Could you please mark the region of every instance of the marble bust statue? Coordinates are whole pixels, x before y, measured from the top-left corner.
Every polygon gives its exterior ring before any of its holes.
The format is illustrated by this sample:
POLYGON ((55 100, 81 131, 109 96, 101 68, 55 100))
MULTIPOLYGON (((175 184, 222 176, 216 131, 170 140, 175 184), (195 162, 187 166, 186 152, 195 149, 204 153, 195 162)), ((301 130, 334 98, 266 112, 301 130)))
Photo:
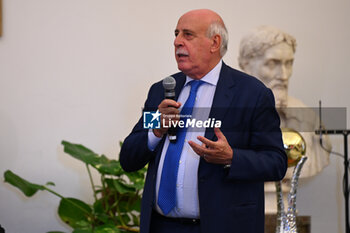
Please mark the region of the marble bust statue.
MULTIPOLYGON (((294 56, 296 49, 296 41, 294 37, 276 28, 269 26, 261 26, 251 31, 245 36, 241 40, 238 59, 240 68, 245 72, 260 79, 265 85, 271 89, 275 97, 276 107, 279 113, 281 120, 281 127, 287 127, 297 130, 302 135, 306 142, 306 155, 308 158, 301 172, 300 178, 311 177, 322 171, 323 168, 329 164, 329 153, 322 149, 319 143, 319 136, 314 134, 314 130, 318 128, 317 121, 317 115, 302 102, 302 101, 288 95, 288 88, 289 80, 292 74, 294 56)), ((267 182, 265 186, 266 213, 272 213, 276 212, 276 206, 275 189, 274 184, 267 182)), ((285 178, 284 183, 288 183, 288 179, 291 178, 293 168, 289 168, 285 178)), ((331 146, 328 138, 324 138, 324 144, 330 150, 331 146)), ((288 192, 288 185, 284 185, 282 188, 284 192, 288 192)))

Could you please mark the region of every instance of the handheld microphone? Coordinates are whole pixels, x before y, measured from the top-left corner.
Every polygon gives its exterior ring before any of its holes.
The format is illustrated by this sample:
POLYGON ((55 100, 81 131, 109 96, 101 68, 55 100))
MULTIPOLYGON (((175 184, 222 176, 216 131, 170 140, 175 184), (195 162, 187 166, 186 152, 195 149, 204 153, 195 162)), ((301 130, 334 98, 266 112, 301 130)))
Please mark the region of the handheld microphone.
MULTIPOLYGON (((171 76, 164 78, 162 83, 165 91, 164 92, 164 96, 166 99, 170 99, 175 100, 175 94, 176 80, 171 76)), ((170 127, 168 130, 168 135, 170 142, 176 142, 177 138, 176 133, 176 128, 170 126, 170 127)))

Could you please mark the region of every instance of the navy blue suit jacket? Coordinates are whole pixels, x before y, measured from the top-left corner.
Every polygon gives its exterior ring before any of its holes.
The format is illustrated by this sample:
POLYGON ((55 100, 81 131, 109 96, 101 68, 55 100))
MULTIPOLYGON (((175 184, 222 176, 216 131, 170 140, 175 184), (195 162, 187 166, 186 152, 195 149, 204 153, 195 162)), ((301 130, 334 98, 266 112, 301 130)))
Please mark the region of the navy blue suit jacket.
MULTIPOLYGON (((233 150, 233 157, 230 170, 224 169, 223 165, 207 163, 204 159, 200 159, 198 171, 198 190, 202 233, 264 233, 264 181, 275 181, 283 178, 287 168, 287 159, 283 146, 280 128, 280 120, 275 108, 273 93, 255 78, 229 67, 223 63, 214 97, 211 111, 209 117, 221 120, 222 125, 221 129, 233 150)), ((142 168, 148 163, 148 170, 143 194, 141 212, 141 233, 149 233, 152 209, 154 205, 156 175, 165 136, 153 152, 147 148, 148 130, 143 128, 142 117, 124 142, 120 154, 120 161, 124 171, 134 171, 142 168)), ((145 105, 145 109, 151 109, 155 110, 164 98, 164 90, 160 81, 151 87, 145 105)), ((181 72, 172 76, 176 79, 176 98, 178 97, 187 77, 181 72)), ((217 140, 212 129, 206 129, 205 137, 213 140, 217 140)))

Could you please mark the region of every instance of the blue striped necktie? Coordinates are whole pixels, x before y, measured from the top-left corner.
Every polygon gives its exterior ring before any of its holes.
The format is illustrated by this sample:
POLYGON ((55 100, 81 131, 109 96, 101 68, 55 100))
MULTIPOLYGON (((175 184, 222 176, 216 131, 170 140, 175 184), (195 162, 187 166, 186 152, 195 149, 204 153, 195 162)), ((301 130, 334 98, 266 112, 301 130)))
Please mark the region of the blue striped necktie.
MULTIPOLYGON (((187 130, 186 126, 177 130, 177 139, 175 143, 169 143, 169 145, 164 160, 161 178, 158 195, 158 204, 164 215, 167 215, 176 205, 176 187, 178 171, 180 158, 182 151, 187 130)), ((196 94, 199 86, 205 82, 198 80, 194 80, 188 83, 191 87, 189 96, 186 102, 181 111, 180 115, 185 116, 191 115, 196 98, 196 94)), ((181 118, 181 120, 187 120, 182 118, 181 118)))

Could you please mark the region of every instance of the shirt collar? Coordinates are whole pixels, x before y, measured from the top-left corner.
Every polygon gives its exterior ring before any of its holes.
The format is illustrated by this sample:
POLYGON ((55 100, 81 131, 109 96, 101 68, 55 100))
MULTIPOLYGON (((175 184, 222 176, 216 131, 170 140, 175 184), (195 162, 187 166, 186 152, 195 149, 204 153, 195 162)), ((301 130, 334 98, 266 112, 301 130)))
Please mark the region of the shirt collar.
MULTIPOLYGON (((222 65, 222 58, 215 67, 208 73, 203 77, 200 80, 205 82, 206 83, 216 86, 218 81, 222 65)), ((186 78, 185 87, 190 81, 195 80, 186 75, 186 78)))

